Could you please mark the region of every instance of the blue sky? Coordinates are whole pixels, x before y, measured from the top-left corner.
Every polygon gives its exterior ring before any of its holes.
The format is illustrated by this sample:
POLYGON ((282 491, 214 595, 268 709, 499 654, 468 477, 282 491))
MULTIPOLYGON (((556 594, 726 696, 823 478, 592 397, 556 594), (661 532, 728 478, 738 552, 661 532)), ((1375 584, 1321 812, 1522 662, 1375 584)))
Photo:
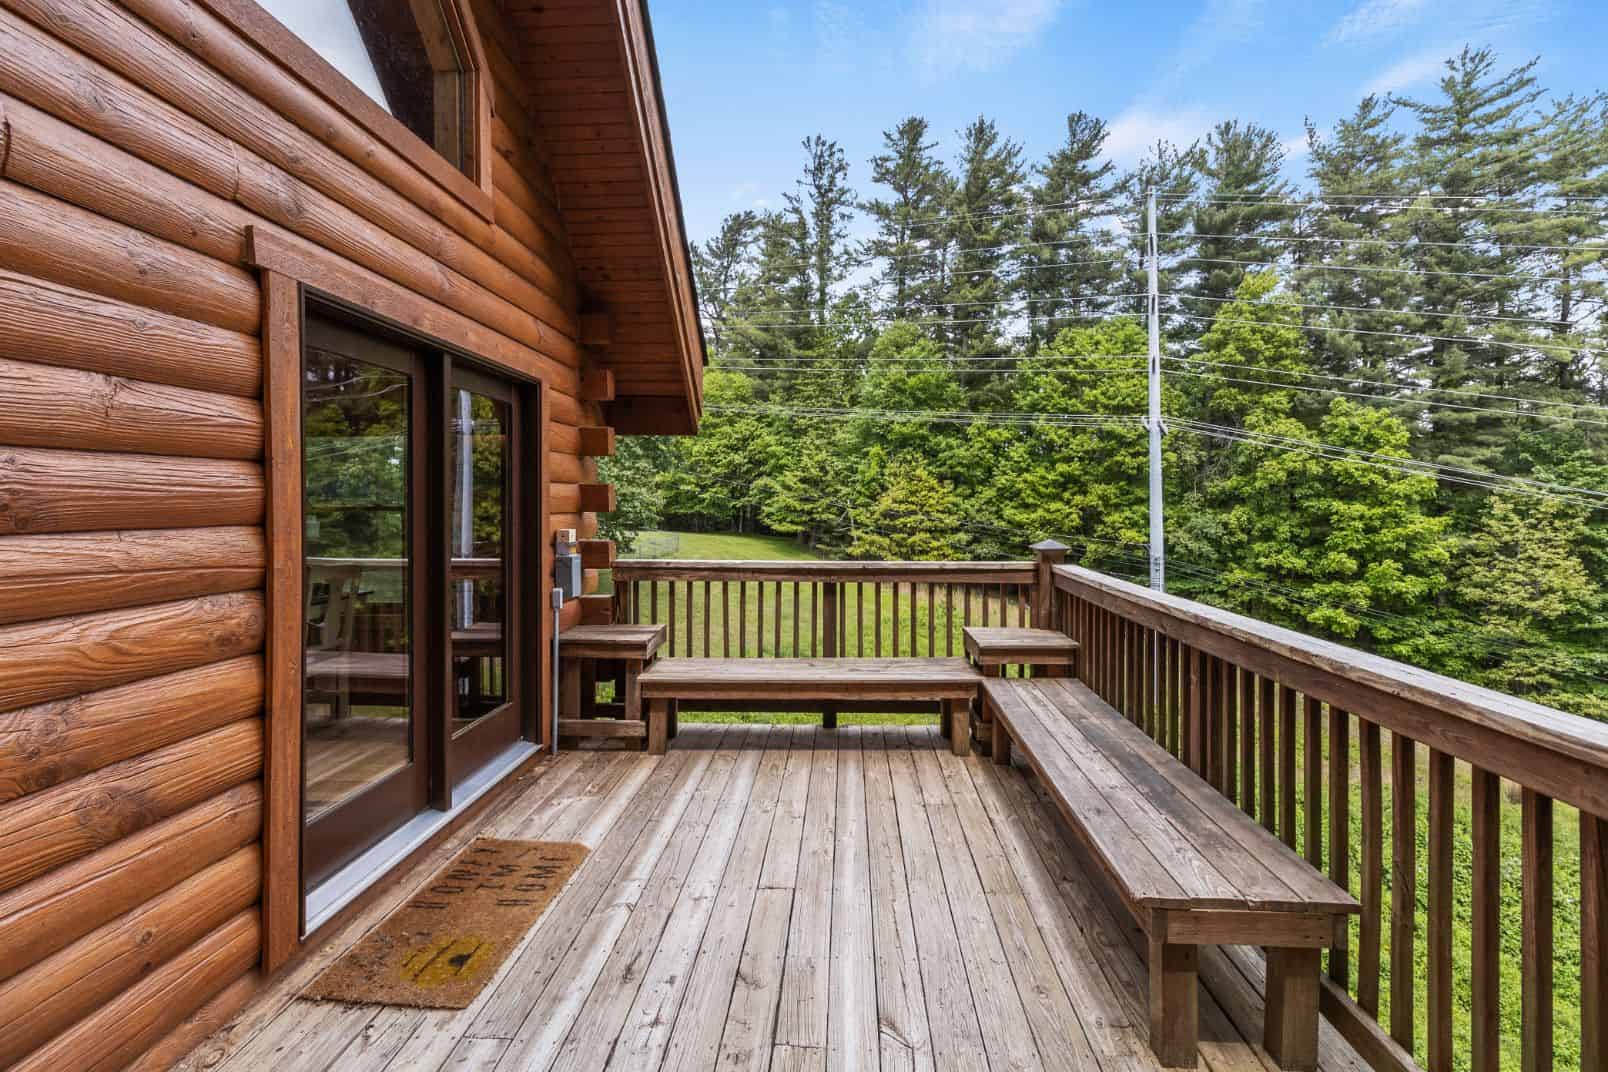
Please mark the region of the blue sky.
POLYGON ((893 4, 844 0, 650 0, 690 238, 703 239, 733 210, 778 205, 802 164, 801 138, 818 131, 841 141, 857 191, 870 191, 868 157, 879 149, 881 132, 911 113, 928 118, 946 156, 954 148, 957 130, 978 114, 988 114, 1036 160, 1063 140, 1065 113, 1081 108, 1112 123, 1112 157, 1127 164, 1159 137, 1189 142, 1221 117, 1253 120, 1281 132, 1298 155, 1306 116, 1326 128, 1368 92, 1432 92, 1441 61, 1466 43, 1493 46, 1505 66, 1541 56, 1540 81, 1559 94, 1607 89, 1608 4, 1601 0, 1333 0, 1321 3, 1257 0, 902 0, 893 4))

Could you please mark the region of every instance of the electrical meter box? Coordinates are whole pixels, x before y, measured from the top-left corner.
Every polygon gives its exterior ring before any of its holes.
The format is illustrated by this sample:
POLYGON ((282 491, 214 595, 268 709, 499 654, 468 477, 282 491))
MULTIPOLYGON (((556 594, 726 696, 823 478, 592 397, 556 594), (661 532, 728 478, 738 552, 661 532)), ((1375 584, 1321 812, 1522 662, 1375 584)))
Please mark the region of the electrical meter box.
POLYGON ((580 554, 566 552, 555 554, 555 582, 566 602, 578 598, 582 592, 582 568, 580 554))

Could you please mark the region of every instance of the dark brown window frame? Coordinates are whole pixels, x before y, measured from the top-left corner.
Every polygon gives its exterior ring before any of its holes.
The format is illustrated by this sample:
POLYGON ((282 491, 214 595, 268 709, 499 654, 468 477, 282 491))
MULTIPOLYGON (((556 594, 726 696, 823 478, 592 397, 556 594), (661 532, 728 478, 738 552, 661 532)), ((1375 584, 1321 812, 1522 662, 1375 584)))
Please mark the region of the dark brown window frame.
MULTIPOLYGON (((253 227, 248 229, 248 265, 259 271, 264 301, 263 360, 267 504, 265 529, 271 566, 267 581, 268 624, 265 657, 265 753, 263 831, 263 972, 273 972, 352 917, 375 891, 358 898, 313 933, 302 936, 302 793, 303 493, 301 417, 304 303, 307 295, 445 351, 528 388, 534 397, 525 409, 533 471, 525 477, 531 490, 521 508, 524 531, 539 544, 531 564, 538 574, 522 593, 531 604, 518 610, 526 629, 521 645, 532 664, 522 737, 549 749, 549 719, 542 715, 552 690, 551 627, 542 608, 543 578, 551 574, 550 495, 546 458, 550 441, 551 384, 542 376, 487 355, 477 325, 442 314, 444 308, 397 285, 374 279, 337 256, 253 227)), ((421 852, 454 829, 448 825, 421 852)))
POLYGON ((469 115, 472 127, 464 139, 465 152, 472 158, 468 170, 461 170, 385 109, 254 0, 198 0, 201 4, 356 124, 397 153, 453 197, 488 222, 494 219, 491 75, 483 43, 468 0, 438 0, 463 61, 463 84, 470 99, 469 115))

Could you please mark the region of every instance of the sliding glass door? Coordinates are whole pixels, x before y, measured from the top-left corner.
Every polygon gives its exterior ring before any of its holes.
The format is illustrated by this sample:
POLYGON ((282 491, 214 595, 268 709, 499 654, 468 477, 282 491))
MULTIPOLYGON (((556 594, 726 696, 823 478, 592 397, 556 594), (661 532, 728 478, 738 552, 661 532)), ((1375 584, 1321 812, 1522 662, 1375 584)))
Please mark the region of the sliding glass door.
POLYGON ((535 576, 535 546, 523 521, 535 500, 526 437, 531 388, 492 376, 449 353, 353 322, 310 314, 306 319, 303 386, 304 527, 303 886, 310 889, 423 812, 450 809, 455 789, 516 742, 526 725, 534 725, 535 688, 526 682, 523 634, 536 631, 525 590, 535 576))

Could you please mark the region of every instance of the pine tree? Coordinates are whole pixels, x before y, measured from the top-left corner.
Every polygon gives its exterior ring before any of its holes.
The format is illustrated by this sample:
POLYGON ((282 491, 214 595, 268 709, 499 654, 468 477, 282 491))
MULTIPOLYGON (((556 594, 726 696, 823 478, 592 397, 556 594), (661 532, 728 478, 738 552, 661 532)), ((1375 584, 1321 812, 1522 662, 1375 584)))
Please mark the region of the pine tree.
POLYGON ((1406 136, 1394 128, 1395 105, 1371 94, 1325 138, 1308 122, 1309 173, 1318 188, 1319 204, 1305 216, 1309 223, 1299 247, 1303 263, 1294 273, 1303 302, 1318 307, 1308 319, 1329 330, 1314 334, 1314 363, 1325 374, 1357 379, 1363 384, 1389 384, 1412 372, 1409 353, 1419 345, 1416 339, 1392 337, 1388 332, 1433 331, 1436 318, 1416 316, 1417 278, 1407 270, 1407 259, 1400 244, 1411 236, 1399 211, 1406 186, 1406 136))
POLYGON ((851 556, 866 559, 927 561, 955 560, 963 557, 968 538, 962 528, 963 518, 955 491, 949 484, 936 478, 917 454, 896 456, 884 469, 882 491, 868 506, 856 512, 851 556))
POLYGON ((1203 200, 1193 210, 1194 254, 1184 267, 1192 276, 1183 308, 1206 324, 1233 295, 1252 265, 1275 263, 1288 253, 1288 244, 1277 240, 1290 235, 1296 215, 1294 188, 1281 177, 1285 156, 1280 137, 1270 129, 1236 120, 1219 123, 1207 136, 1202 164, 1203 200))
MULTIPOLYGON (((1534 61, 1498 75, 1491 51, 1466 49, 1448 61, 1436 101, 1398 100, 1420 123, 1414 142, 1413 176, 1423 194, 1407 212, 1412 234, 1411 267, 1420 274, 1424 308, 1453 315, 1436 317, 1435 337, 1419 348, 1414 378, 1435 388, 1498 389, 1505 394, 1538 375, 1532 357, 1516 347, 1501 344, 1503 317, 1527 317, 1540 311, 1503 242, 1525 230, 1524 215, 1514 210, 1533 207, 1542 188, 1541 149, 1543 126, 1534 108, 1543 94, 1534 77, 1534 61)), ((1440 408, 1431 415, 1427 433, 1418 441, 1421 455, 1488 467, 1500 453, 1505 433, 1502 417, 1440 408)))
POLYGON ((692 245, 692 258, 698 293, 700 313, 711 342, 717 353, 724 348, 729 320, 741 318, 745 312, 738 300, 745 287, 752 282, 754 246, 761 228, 761 219, 754 211, 744 211, 725 216, 715 237, 692 245))
POLYGON ((1029 190, 1029 227, 1017 259, 1033 338, 1042 344, 1070 323, 1086 323, 1121 309, 1098 299, 1117 292, 1122 275, 1110 234, 1096 229, 1111 217, 1117 192, 1112 161, 1100 159, 1109 132, 1105 122, 1080 111, 1067 116, 1067 140, 1036 169, 1041 180, 1029 190))
POLYGON ((1016 281, 1005 274, 1025 228, 1022 212, 1025 176, 1020 145, 1002 136, 993 122, 981 116, 964 129, 956 184, 949 204, 948 233, 952 251, 946 318, 955 322, 946 333, 953 351, 961 355, 996 352, 1001 348, 999 322, 1020 290, 1016 281))
MULTIPOLYGON (((1125 291, 1146 294, 1148 286, 1147 270, 1148 242, 1147 198, 1152 191, 1156 197, 1156 222, 1159 259, 1158 282, 1162 294, 1175 293, 1179 287, 1194 243, 1188 232, 1193 213, 1192 201, 1199 189, 1205 153, 1197 142, 1182 148, 1160 140, 1121 181, 1122 218, 1130 238, 1126 268, 1125 291)), ((1165 323, 1169 335, 1189 336, 1199 334, 1195 324, 1175 320, 1165 323)))
POLYGON ((833 287, 845 277, 849 258, 844 244, 856 199, 848 183, 849 166, 839 145, 818 134, 802 141, 807 158, 804 173, 798 183, 798 192, 785 195, 789 210, 802 227, 810 275, 809 304, 816 326, 825 326, 833 287))
POLYGON ((871 158, 872 180, 892 191, 890 199, 870 199, 862 207, 877 223, 877 235, 865 244, 864 253, 883 260, 886 265, 875 281, 887 290, 886 311, 896 318, 937 317, 930 312, 940 295, 940 263, 942 255, 945 197, 950 184, 944 165, 933 153, 937 143, 927 141, 928 122, 912 115, 883 135, 884 152, 871 158))

